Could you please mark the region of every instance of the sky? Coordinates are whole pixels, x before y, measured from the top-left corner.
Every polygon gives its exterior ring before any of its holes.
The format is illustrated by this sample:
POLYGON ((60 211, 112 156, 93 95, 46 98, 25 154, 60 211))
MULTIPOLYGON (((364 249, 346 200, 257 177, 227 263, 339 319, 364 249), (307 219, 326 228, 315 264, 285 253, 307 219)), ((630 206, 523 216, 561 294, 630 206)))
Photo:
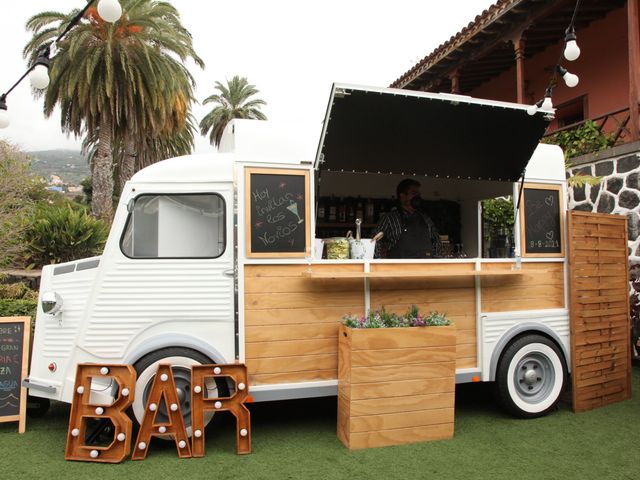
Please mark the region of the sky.
MULTIPOLYGON (((368 86, 386 87, 421 59, 464 27, 495 1, 489 0, 450 0, 445 2, 432 0, 306 0, 168 0, 179 10, 184 26, 192 33, 195 50, 207 65, 204 71, 191 62, 187 65, 197 81, 196 98, 200 102, 215 92, 214 81, 224 82, 236 75, 244 76, 260 90, 258 96, 268 103, 263 110, 269 120, 315 124, 323 120, 332 83, 337 82, 368 86)), ((0 131, 0 139, 7 140, 28 151, 64 148, 80 149, 81 140, 62 133, 58 111, 47 120, 42 111, 42 100, 32 97, 29 81, 25 79, 7 98, 10 126, 0 131)), ((30 37, 23 26, 31 15, 47 10, 67 12, 84 6, 84 0, 31 0, 11 2, 5 0, 0 18, 0 93, 6 92, 23 74, 27 66, 22 56, 22 49, 30 37)), ((195 153, 213 151, 206 137, 197 136, 195 153)), ((198 123, 213 106, 194 104, 192 111, 198 123)))

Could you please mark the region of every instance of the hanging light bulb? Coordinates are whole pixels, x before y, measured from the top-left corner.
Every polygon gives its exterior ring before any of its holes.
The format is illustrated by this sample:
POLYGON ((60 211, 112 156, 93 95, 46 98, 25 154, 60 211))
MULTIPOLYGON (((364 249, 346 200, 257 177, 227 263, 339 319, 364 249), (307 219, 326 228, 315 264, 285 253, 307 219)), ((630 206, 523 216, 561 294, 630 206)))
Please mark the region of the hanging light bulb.
POLYGON ((49 59, 49 51, 47 49, 39 55, 36 60, 29 76, 32 87, 41 90, 47 88, 50 82, 49 73, 50 62, 49 59))
POLYGON ((122 8, 118 0, 100 0, 97 9, 99 14, 101 18, 107 22, 113 23, 120 19, 122 12, 122 8))
POLYGON ((540 102, 537 103, 532 105, 530 105, 527 109, 527 114, 531 116, 535 115, 538 111, 540 102))
POLYGON ((0 128, 6 128, 8 127, 10 123, 10 119, 7 110, 6 97, 7 96, 4 95, 0 96, 0 128))
POLYGON ((562 77, 568 87, 572 88, 578 85, 579 81, 579 77, 576 75, 571 73, 566 69, 561 66, 558 66, 557 69, 558 72, 562 77))
POLYGON ((569 61, 574 61, 579 57, 580 53, 580 49, 577 44, 576 39, 577 39, 574 28, 570 26, 570 29, 567 29, 565 37, 565 45, 564 54, 565 58, 569 61))
POLYGON ((545 110, 549 110, 553 109, 552 96, 552 90, 551 88, 547 88, 546 90, 544 99, 541 105, 541 109, 545 110))

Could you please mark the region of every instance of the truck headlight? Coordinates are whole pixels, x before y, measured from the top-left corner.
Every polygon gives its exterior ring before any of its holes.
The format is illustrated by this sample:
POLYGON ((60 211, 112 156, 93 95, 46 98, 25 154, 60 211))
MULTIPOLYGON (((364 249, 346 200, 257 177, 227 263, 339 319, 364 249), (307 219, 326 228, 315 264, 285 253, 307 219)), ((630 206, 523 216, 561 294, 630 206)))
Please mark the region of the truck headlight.
POLYGON ((53 315, 60 311, 63 305, 63 301, 59 294, 53 291, 43 292, 41 299, 41 304, 43 312, 47 314, 53 315))

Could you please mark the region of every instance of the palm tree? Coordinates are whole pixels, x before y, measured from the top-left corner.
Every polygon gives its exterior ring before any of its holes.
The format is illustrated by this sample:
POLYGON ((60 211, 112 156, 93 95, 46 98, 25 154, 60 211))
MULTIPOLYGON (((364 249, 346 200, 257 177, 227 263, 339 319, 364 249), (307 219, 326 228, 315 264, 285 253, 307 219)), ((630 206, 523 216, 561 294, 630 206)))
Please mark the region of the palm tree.
MULTIPOLYGON (((133 140, 130 135, 123 139, 117 137, 112 150, 118 187, 117 192, 121 191, 125 184, 135 172, 158 161, 191 153, 194 145, 194 138, 196 130, 194 117, 189 114, 183 128, 175 132, 168 134, 147 136, 133 140)), ((92 136, 87 135, 84 139, 82 149, 87 153, 89 158, 93 158, 96 152, 98 140, 97 132, 92 136)))
POLYGON ((260 99, 248 99, 260 91, 253 85, 249 84, 246 77, 240 77, 236 75, 225 86, 216 80, 215 87, 220 93, 209 96, 204 100, 203 104, 214 103, 215 107, 202 119, 199 126, 202 135, 206 136, 209 131, 210 143, 218 147, 220 143, 223 131, 228 123, 234 118, 267 120, 266 116, 259 110, 267 103, 260 99))
MULTIPOLYGON (((112 215, 113 169, 113 147, 122 143, 134 159, 140 141, 165 135, 172 136, 185 128, 193 95, 194 80, 183 64, 190 57, 202 68, 204 64, 194 51, 191 34, 181 25, 178 11, 168 2, 152 0, 120 0, 125 14, 116 24, 104 23, 94 7, 90 8, 80 22, 57 46, 50 73, 51 82, 44 96, 44 109, 47 116, 51 115, 56 105, 61 108, 61 124, 63 131, 79 136, 86 134, 96 143, 92 162, 93 193, 92 210, 97 217, 110 219, 112 215)), ((46 11, 34 16, 27 22, 27 28, 34 36, 24 49, 24 55, 32 60, 64 30, 79 10, 67 14, 46 11)), ((130 161, 123 166, 127 173, 131 174, 130 161)))

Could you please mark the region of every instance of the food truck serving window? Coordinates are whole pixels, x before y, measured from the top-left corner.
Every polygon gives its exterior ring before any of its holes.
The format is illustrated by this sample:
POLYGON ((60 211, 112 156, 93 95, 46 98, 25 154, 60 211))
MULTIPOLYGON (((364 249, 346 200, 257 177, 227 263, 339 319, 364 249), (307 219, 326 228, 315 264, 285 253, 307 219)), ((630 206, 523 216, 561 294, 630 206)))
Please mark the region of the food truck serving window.
POLYGON ((144 194, 136 198, 129 216, 121 241, 121 250, 127 256, 133 258, 215 258, 221 256, 225 249, 225 203, 223 198, 216 194, 193 194, 149 195, 144 194))

